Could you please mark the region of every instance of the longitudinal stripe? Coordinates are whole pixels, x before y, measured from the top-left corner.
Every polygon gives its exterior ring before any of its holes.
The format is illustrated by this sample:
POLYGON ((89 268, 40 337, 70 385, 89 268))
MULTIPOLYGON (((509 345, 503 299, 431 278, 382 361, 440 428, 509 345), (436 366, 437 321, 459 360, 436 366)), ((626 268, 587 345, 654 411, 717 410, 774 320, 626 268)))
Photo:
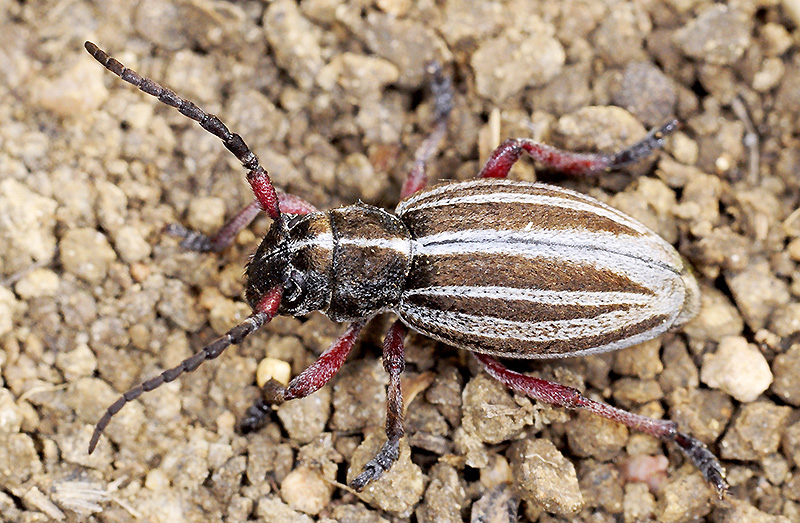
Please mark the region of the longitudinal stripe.
POLYGON ((509 299, 549 305, 577 305, 598 306, 623 304, 634 305, 646 305, 652 300, 649 296, 637 293, 629 292, 601 291, 597 292, 577 291, 555 291, 538 289, 514 288, 499 286, 440 286, 412 289, 405 291, 403 297, 422 296, 455 296, 501 300, 509 299))
POLYGON ((636 324, 653 317, 652 311, 649 307, 640 309, 621 311, 612 311, 594 318, 577 318, 566 320, 547 320, 543 321, 527 320, 510 320, 497 318, 492 315, 472 315, 461 312, 445 311, 435 311, 435 319, 431 309, 408 304, 404 305, 404 315, 409 318, 413 318, 423 325, 433 321, 441 327, 457 330, 464 335, 472 335, 493 338, 507 338, 515 340, 534 342, 542 342, 562 340, 578 340, 582 338, 606 334, 624 324, 636 324))
POLYGON ((489 297, 489 293, 474 292, 470 293, 429 293, 423 294, 403 293, 402 299, 405 307, 413 306, 419 309, 426 308, 432 311, 458 311, 463 314, 488 317, 506 320, 515 320, 522 318, 532 321, 545 321, 566 320, 582 318, 594 318, 610 312, 631 309, 634 305, 624 302, 600 304, 571 303, 546 303, 525 299, 515 299, 517 289, 508 289, 508 295, 502 298, 497 295, 489 297))
POLYGON ((550 257, 555 256, 565 260, 600 260, 615 255, 630 258, 629 260, 613 259, 614 264, 622 264, 621 269, 630 266, 639 267, 642 263, 654 266, 660 266, 668 271, 679 272, 680 258, 668 249, 654 249, 650 240, 646 237, 628 238, 624 241, 610 233, 588 232, 580 230, 547 230, 513 231, 488 229, 449 231, 427 236, 414 238, 414 254, 434 255, 472 252, 477 253, 504 253, 522 256, 550 257))
MULTIPOLYGON (((556 291, 579 291, 602 292, 612 288, 619 292, 627 292, 649 295, 654 294, 650 287, 632 279, 615 269, 599 267, 592 261, 569 260, 555 256, 527 257, 505 252, 484 252, 478 256, 475 251, 453 253, 414 254, 412 267, 406 280, 406 290, 447 285, 455 282, 489 286, 541 289, 556 291)), ((658 274, 653 274, 648 280, 656 278, 658 274)))
MULTIPOLYGON (((602 233, 635 237, 646 237, 640 230, 621 224, 614 217, 600 215, 586 204, 574 205, 550 205, 543 199, 537 203, 520 201, 516 197, 511 203, 519 206, 513 210, 495 200, 489 200, 442 207, 438 206, 416 207, 404 213, 404 219, 412 224, 412 231, 415 236, 420 237, 456 230, 485 229, 487 224, 493 224, 497 230, 544 231, 582 231, 586 233, 602 233)), ((560 204, 563 200, 550 197, 550 201, 556 201, 560 204)), ((479 194, 480 199, 487 196, 479 194)))
POLYGON ((612 312, 597 318, 532 322, 504 320, 486 316, 473 316, 451 311, 433 311, 404 303, 399 312, 401 319, 415 329, 433 338, 464 349, 500 355, 504 357, 537 358, 563 357, 617 350, 652 338, 664 332, 674 321, 675 313, 653 314, 643 310, 634 317, 627 316, 627 311, 612 312))
MULTIPOLYGON (((622 226, 635 230, 643 234, 653 234, 650 230, 639 222, 619 211, 587 195, 578 192, 547 184, 523 182, 506 179, 479 179, 470 181, 445 183, 420 192, 400 202, 395 211, 398 216, 402 217, 407 214, 420 209, 444 206, 449 207, 460 204, 477 203, 491 203, 495 195, 503 194, 503 202, 493 202, 507 204, 515 202, 511 195, 521 195, 516 203, 524 203, 521 199, 526 198, 550 198, 550 200, 542 200, 537 203, 567 208, 571 205, 574 209, 587 209, 584 205, 588 205, 589 212, 593 213, 599 210, 622 226), (456 198, 473 198, 473 201, 456 198)), ((522 210, 514 206, 506 207, 508 211, 517 212, 522 210)), ((529 200, 529 204, 538 202, 529 200)), ((527 214, 531 215, 530 211, 523 211, 527 214)))
POLYGON ((558 195, 548 195, 507 192, 495 192, 491 193, 451 197, 419 203, 412 207, 408 207, 403 210, 403 215, 430 209, 438 209, 442 207, 461 207, 462 210, 471 207, 473 213, 475 205, 493 205, 507 206, 507 211, 524 211, 529 214, 531 223, 536 223, 538 213, 551 212, 555 209, 562 209, 592 215, 609 220, 615 224, 619 233, 629 235, 644 235, 650 232, 645 226, 631 219, 612 209, 596 205, 600 202, 585 202, 568 199, 558 195), (516 204, 519 208, 513 209, 516 204))

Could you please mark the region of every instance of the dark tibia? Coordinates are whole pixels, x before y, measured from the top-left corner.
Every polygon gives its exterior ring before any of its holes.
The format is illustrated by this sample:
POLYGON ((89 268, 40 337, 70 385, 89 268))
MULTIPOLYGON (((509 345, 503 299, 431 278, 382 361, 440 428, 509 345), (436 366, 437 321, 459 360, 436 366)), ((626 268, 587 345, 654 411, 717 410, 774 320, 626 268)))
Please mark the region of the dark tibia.
POLYGON ((169 89, 163 87, 151 79, 141 76, 135 71, 128 68, 89 41, 84 44, 87 51, 107 69, 125 81, 135 86, 145 93, 155 97, 163 103, 177 109, 182 114, 198 122, 202 128, 221 139, 224 145, 243 165, 249 171, 247 177, 257 199, 267 214, 274 219, 280 215, 277 195, 267 173, 260 164, 259 160, 238 134, 232 133, 215 115, 207 114, 192 102, 182 98, 169 89))
POLYGON ((400 377, 405 367, 404 348, 404 340, 408 328, 397 320, 389 330, 384 341, 383 354, 383 364, 390 380, 387 389, 387 404, 386 427, 387 441, 377 455, 364 466, 363 471, 349 484, 352 488, 360 492, 371 481, 379 478, 392 467, 399 457, 399 440, 404 435, 403 420, 403 400, 400 377))
POLYGON ((562 150, 526 139, 515 139, 507 140, 496 149, 479 174, 478 178, 505 178, 513 165, 517 162, 524 152, 545 166, 564 173, 574 175, 591 175, 605 170, 618 168, 641 160, 663 146, 665 137, 676 130, 679 125, 678 120, 674 120, 649 132, 645 138, 614 154, 597 153, 593 154, 576 153, 562 150))
POLYGON ((521 374, 508 369, 491 356, 480 354, 474 354, 490 375, 513 390, 527 395, 534 399, 557 406, 573 409, 584 409, 597 415, 623 424, 627 426, 668 442, 675 442, 679 447, 694 463, 721 498, 728 489, 724 469, 715 456, 697 439, 677 431, 677 424, 673 421, 655 419, 631 413, 585 397, 576 389, 552 382, 521 374))
POLYGON ((271 405, 278 405, 288 400, 305 397, 320 389, 338 372, 352 349, 367 320, 359 320, 350 324, 342 335, 311 365, 295 378, 285 387, 275 380, 268 381, 262 389, 263 398, 258 400, 247 411, 245 417, 240 424, 242 432, 250 432, 259 428, 264 424, 271 411, 271 405))
POLYGON ((262 210, 258 201, 253 201, 245 207, 225 224, 214 236, 208 236, 197 231, 191 230, 177 223, 168 224, 164 229, 168 234, 182 238, 180 245, 184 249, 202 252, 219 252, 223 250, 233 242, 240 231, 249 225, 262 210))
POLYGON ((89 444, 89 454, 93 452, 102 433, 113 417, 128 403, 138 398, 141 394, 155 389, 165 383, 171 382, 184 373, 192 372, 207 360, 216 358, 231 345, 240 343, 250 334, 271 320, 277 312, 280 301, 282 291, 281 287, 276 287, 266 294, 253 313, 245 321, 231 329, 223 336, 171 369, 165 371, 159 375, 127 391, 115 402, 109 407, 96 425, 89 444))
POLYGON ((453 100, 452 81, 450 77, 444 73, 437 62, 431 62, 428 66, 428 71, 432 76, 431 89, 433 93, 436 115, 436 121, 434 129, 418 148, 415 153, 415 164, 409 173, 401 191, 401 199, 409 196, 425 187, 427 183, 426 162, 431 158, 438 148, 446 132, 448 119, 452 110, 453 100))

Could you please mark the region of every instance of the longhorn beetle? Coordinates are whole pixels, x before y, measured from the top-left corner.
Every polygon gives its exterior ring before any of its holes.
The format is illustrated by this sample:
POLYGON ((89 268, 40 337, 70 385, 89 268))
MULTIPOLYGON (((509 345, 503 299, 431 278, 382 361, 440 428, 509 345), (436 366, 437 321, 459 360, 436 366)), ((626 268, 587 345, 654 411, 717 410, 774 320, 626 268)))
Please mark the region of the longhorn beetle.
POLYGON ((673 247, 639 222, 586 195, 549 185, 506 180, 509 169, 525 153, 545 165, 570 174, 593 174, 638 161, 663 145, 664 137, 676 129, 677 120, 651 131, 644 139, 615 154, 581 154, 563 151, 525 139, 507 140, 495 150, 475 180, 426 187, 425 165, 442 140, 453 101, 450 80, 437 66, 431 66, 437 120, 435 128, 418 150, 394 214, 362 203, 320 212, 298 197, 277 191, 254 153, 215 116, 123 65, 89 41, 84 48, 109 71, 192 119, 218 138, 243 165, 256 198, 211 237, 171 224, 166 231, 182 238, 181 246, 196 251, 221 251, 263 210, 274 221, 247 268, 246 298, 254 311, 246 320, 177 366, 125 392, 102 416, 92 434, 88 450, 92 453, 105 427, 125 404, 216 357, 280 314, 302 316, 319 309, 336 322, 350 322, 342 335, 311 365, 285 387, 273 380, 264 385, 263 398, 249 409, 242 427, 249 430, 263 424, 272 405, 311 394, 327 383, 342 365, 368 319, 381 312, 392 312, 400 318, 388 330, 383 347, 383 365, 390 378, 387 392, 386 443, 350 485, 358 491, 390 469, 399 455, 399 440, 403 436, 401 374, 404 369, 404 339, 409 327, 434 339, 471 351, 489 374, 516 391, 556 406, 583 409, 675 444, 692 460, 721 498, 728 488, 723 467, 701 441, 678 430, 676 422, 643 417, 584 397, 578 390, 509 370, 495 358, 556 358, 605 352, 631 346, 683 325, 697 313, 700 291, 690 271, 673 247))

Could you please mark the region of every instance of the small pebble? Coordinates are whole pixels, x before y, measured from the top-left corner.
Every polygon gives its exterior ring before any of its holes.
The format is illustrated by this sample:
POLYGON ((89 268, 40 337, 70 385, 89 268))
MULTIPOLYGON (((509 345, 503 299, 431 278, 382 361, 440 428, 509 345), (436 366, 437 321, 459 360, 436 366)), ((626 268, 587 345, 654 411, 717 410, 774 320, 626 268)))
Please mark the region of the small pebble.
POLYGON ((114 244, 116 250, 123 261, 130 264, 141 261, 149 257, 151 253, 151 246, 144 238, 141 233, 137 228, 125 225, 119 228, 113 236, 114 244))
POLYGON ((28 268, 32 263, 50 259, 55 252, 56 240, 54 236, 56 201, 38 194, 15 179, 5 179, 0 184, 0 243, 3 247, 0 251, 0 267, 6 276, 28 268))
POLYGON ((636 455, 625 459, 622 463, 620 467, 622 475, 627 481, 645 483, 651 491, 657 492, 664 483, 667 477, 667 469, 669 465, 669 461, 666 456, 662 455, 648 456, 650 455, 636 455))
POLYGON ((319 472, 305 465, 301 465, 289 473, 284 479, 280 487, 281 496, 290 508, 311 515, 317 515, 329 504, 333 490, 333 485, 324 479, 319 472))
POLYGON ((743 406, 738 415, 720 443, 720 454, 723 459, 750 460, 756 460, 777 451, 784 430, 792 411, 791 407, 775 405, 766 401, 760 401, 743 406))
POLYGON ((59 243, 59 251, 62 265, 66 271, 75 275, 91 284, 100 284, 108 273, 110 263, 116 259, 116 254, 109 244, 105 236, 97 230, 88 228, 75 228, 67 231, 59 243))
POLYGON ((637 523, 643 521, 651 521, 656 507, 655 499, 649 490, 647 485, 640 483, 632 483, 625 486, 625 490, 623 500, 623 515, 625 523, 637 523))
POLYGON ((744 319, 752 330, 756 331, 766 326, 771 314, 778 309, 785 307, 790 300, 790 294, 788 286, 783 280, 776 276, 767 261, 756 261, 751 263, 743 270, 726 274, 726 281, 744 319))
POLYGON ((493 444, 508 440, 519 434, 525 425, 532 424, 532 412, 527 412, 515 402, 513 397, 505 386, 482 372, 476 376, 464 387, 462 412, 463 416, 461 424, 465 431, 483 442, 493 444))
POLYGON ((512 486, 505 484, 499 484, 494 487, 489 489, 478 499, 472 504, 470 518, 471 523, 516 523, 518 520, 519 500, 512 486))
POLYGON ((479 94, 497 103, 501 102, 518 93, 527 86, 543 85, 560 73, 565 63, 566 54, 560 42, 554 36, 553 26, 538 19, 535 24, 528 25, 524 31, 517 28, 509 28, 493 39, 486 41, 472 56, 471 65, 475 75, 476 88, 479 94))
POLYGON ((0 336, 4 335, 12 331, 13 327, 13 322, 18 313, 21 313, 24 309, 24 304, 16 299, 13 292, 4 287, 0 286, 0 336))
POLYGON ((430 482, 425 493, 423 502, 416 510, 417 520, 421 523, 462 523, 461 513, 467 501, 466 493, 460 479, 460 473, 453 467, 444 463, 437 463, 429 474, 430 482))
POLYGON ((713 64, 731 64, 741 57, 750 44, 752 19, 743 12, 731 6, 718 4, 713 4, 704 10, 695 18, 691 20, 675 33, 675 41, 686 55, 713 64))
POLYGON ((192 229, 211 235, 220 229, 224 223, 226 210, 225 203, 221 198, 208 196, 203 198, 198 196, 190 200, 187 215, 187 220, 188 226, 192 229))
POLYGON ((748 344, 746 339, 741 337, 728 337, 721 340, 716 352, 706 355, 703 361, 700 377, 701 381, 711 387, 725 392, 742 402, 751 402, 768 389, 773 379, 772 373, 768 363, 763 355, 754 345, 748 344))
POLYGON ((87 344, 81 342, 74 350, 66 352, 61 352, 56 355, 56 365, 64 374, 67 381, 73 381, 79 378, 91 376, 97 367, 97 360, 93 351, 92 352, 87 344))
POLYGON ((291 365, 287 362, 276 358, 266 357, 259 362, 256 372, 256 381, 259 388, 263 387, 271 378, 283 385, 286 386, 291 378, 291 365))
POLYGON ((304 398, 294 400, 284 403, 277 408, 277 415, 290 437, 301 443, 307 443, 317 438, 324 430, 330 417, 331 407, 331 394, 329 386, 322 389, 304 398))
POLYGON ((800 387, 797 386, 800 381, 800 344, 794 344, 785 353, 777 355, 773 361, 772 367, 774 375, 774 380, 772 384, 771 390, 786 402, 796 407, 800 405, 800 387))
POLYGON ((712 507, 710 500, 713 493, 710 487, 694 466, 688 464, 682 468, 671 473, 665 486, 659 493, 656 509, 656 520, 660 523, 680 523, 689 522, 703 517, 711 511, 712 507))
POLYGON ((569 515, 577 513, 583 507, 583 500, 573 464, 564 457, 548 439, 529 439, 515 443, 511 448, 509 458, 514 472, 515 482, 523 499, 530 504, 553 514, 569 515))
POLYGON ((307 515, 293 509, 288 505, 279 499, 272 497, 265 497, 257 501, 258 504, 255 513, 261 520, 273 523, 312 523, 315 521, 307 515))
POLYGON ((21 298, 25 299, 54 296, 58 291, 60 280, 59 276, 52 270, 45 268, 38 268, 33 270, 21 278, 14 286, 15 291, 21 298))

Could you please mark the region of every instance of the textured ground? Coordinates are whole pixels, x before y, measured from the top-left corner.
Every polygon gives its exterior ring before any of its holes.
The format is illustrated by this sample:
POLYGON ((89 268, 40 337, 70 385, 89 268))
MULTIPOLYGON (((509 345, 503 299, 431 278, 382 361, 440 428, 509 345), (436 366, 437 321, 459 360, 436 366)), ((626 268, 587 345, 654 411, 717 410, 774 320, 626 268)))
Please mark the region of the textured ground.
POLYGON ((657 521, 800 521, 800 147, 800 81, 797 1, 591 0, 476 2, 468 0, 280 1, 0 1, 0 490, 0 513, 5 521, 515 521, 657 521), (483 375, 466 354, 413 335, 408 340, 406 443, 396 469, 359 497, 342 485, 382 443, 385 377, 379 360, 381 337, 391 318, 374 320, 343 370, 326 388, 306 400, 287 403, 261 432, 242 437, 236 424, 257 394, 254 371, 265 355, 286 362, 296 376, 342 329, 321 316, 277 320, 217 360, 127 406, 112 422, 92 457, 85 453, 93 423, 119 393, 178 362, 247 316, 241 270, 270 223, 262 217, 221 255, 186 253, 160 231, 170 221, 211 232, 252 198, 239 165, 214 138, 180 115, 113 77, 82 50, 86 38, 219 116, 246 139, 279 186, 325 208, 357 200, 393 208, 415 150, 434 121, 423 64, 436 57, 454 77, 455 107, 442 150, 429 165, 432 178, 468 179, 501 139, 521 135, 571 149, 612 151, 642 136, 646 129, 678 116, 685 125, 656 158, 598 180, 569 180, 522 161, 513 177, 546 180, 587 192, 637 217, 679 248, 695 268, 704 294, 699 318, 680 332, 616 354, 519 367, 637 412, 673 418, 722 456, 732 488, 728 500, 718 503, 697 472, 671 447, 588 415, 570 414, 513 395, 483 375))

